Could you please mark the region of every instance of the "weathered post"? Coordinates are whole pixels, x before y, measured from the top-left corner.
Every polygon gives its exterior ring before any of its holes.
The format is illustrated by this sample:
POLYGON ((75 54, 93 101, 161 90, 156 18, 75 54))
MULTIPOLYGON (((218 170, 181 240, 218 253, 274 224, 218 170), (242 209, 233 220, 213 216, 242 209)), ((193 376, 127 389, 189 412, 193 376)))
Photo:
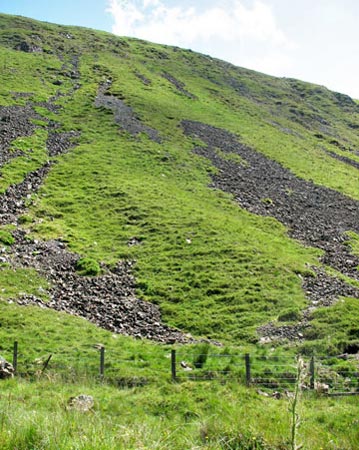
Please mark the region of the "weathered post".
POLYGON ((18 342, 16 341, 14 342, 13 351, 13 365, 12 363, 14 370, 14 374, 16 374, 17 370, 18 352, 18 342))
POLYGON ((48 358, 45 361, 43 365, 43 367, 40 374, 42 375, 47 368, 52 357, 52 354, 50 354, 48 358))
POLYGON ((100 377, 102 381, 104 377, 105 365, 105 347, 103 346, 101 346, 100 351, 100 377))
POLYGON ((310 362, 310 366, 309 370, 310 376, 310 389, 314 389, 315 387, 315 365, 314 356, 312 356, 310 362))
POLYGON ((177 381, 176 370, 176 351, 177 350, 173 349, 171 351, 171 367, 172 381, 177 381))
POLYGON ((249 387, 251 383, 251 371, 250 356, 249 354, 245 354, 245 359, 246 377, 246 386, 249 387))

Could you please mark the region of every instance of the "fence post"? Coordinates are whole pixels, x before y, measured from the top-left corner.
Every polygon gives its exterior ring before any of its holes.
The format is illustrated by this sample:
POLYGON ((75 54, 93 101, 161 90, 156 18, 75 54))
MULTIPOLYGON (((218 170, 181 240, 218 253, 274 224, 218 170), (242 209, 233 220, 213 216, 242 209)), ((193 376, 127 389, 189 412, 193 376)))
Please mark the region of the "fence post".
POLYGON ((16 341, 14 342, 13 351, 13 365, 12 363, 14 370, 14 374, 16 374, 17 370, 18 352, 18 342, 16 341))
POLYGON ((176 382, 175 381, 177 380, 176 371, 176 351, 177 350, 173 349, 171 351, 171 367, 172 381, 176 382))
POLYGON ((102 379, 104 378, 105 360, 105 347, 103 346, 101 346, 100 351, 100 378, 102 379))
POLYGON ((310 366, 309 370, 310 376, 310 389, 314 389, 315 387, 315 365, 314 356, 312 356, 310 362, 310 366))
POLYGON ((42 375, 47 368, 50 361, 52 357, 52 355, 51 353, 45 362, 44 361, 43 367, 40 374, 42 375))
POLYGON ((250 360, 250 356, 247 352, 247 354, 245 354, 245 360, 246 378, 246 386, 249 387, 251 383, 251 367, 250 360))

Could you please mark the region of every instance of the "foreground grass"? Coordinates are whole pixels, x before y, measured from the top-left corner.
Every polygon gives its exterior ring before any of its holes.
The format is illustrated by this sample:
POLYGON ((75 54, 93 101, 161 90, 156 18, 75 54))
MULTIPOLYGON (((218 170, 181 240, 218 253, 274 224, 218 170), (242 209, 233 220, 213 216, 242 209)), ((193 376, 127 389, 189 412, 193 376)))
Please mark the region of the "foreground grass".
MULTIPOLYGON (((101 450, 124 449, 169 449, 173 450, 194 449, 244 449, 271 449, 284 450, 290 448, 290 423, 287 399, 277 400, 262 397, 252 390, 235 385, 220 385, 215 382, 206 383, 156 384, 140 388, 122 389, 107 385, 90 383, 72 384, 43 379, 38 381, 15 380, 3 381, 1 385, 0 410, 0 445, 2 449, 97 449, 101 450), (68 408, 69 398, 80 394, 93 395, 96 404, 90 413, 82 413, 68 408)), ((332 400, 327 398, 304 397, 299 410, 302 421, 298 439, 306 450, 333 449, 349 450, 358 448, 357 400, 345 398, 332 400)))
MULTIPOLYGON (((0 449, 69 449, 114 450, 165 449, 172 450, 195 449, 220 450, 236 449, 249 450, 253 449, 280 450, 290 449, 290 427, 289 400, 284 397, 279 400, 258 395, 255 389, 245 388, 242 376, 234 377, 235 381, 216 380, 194 381, 185 378, 187 371, 179 373, 181 382, 171 383, 170 358, 171 347, 111 334, 79 318, 36 307, 22 307, 1 302, 0 352, 2 356, 11 361, 13 341, 17 339, 19 349, 18 370, 22 377, 0 381, 0 449), (90 413, 81 413, 68 407, 69 398, 81 394, 94 396, 95 406, 90 413), (105 346, 105 378, 103 383, 99 376, 99 343, 105 346), (44 371, 44 362, 52 355, 49 366, 44 371)), ((302 421, 298 441, 303 443, 305 449, 350 450, 358 449, 359 437, 357 418, 358 398, 325 398, 307 392, 302 398, 298 412, 302 421)), ((178 362, 183 360, 191 366, 206 350, 220 355, 234 355, 257 351, 259 357, 253 367, 253 376, 260 371, 266 351, 253 348, 209 348, 202 344, 189 346, 177 346, 178 362)), ((204 366, 213 376, 214 364, 228 364, 229 359, 222 358, 212 361, 209 357, 204 366)), ((243 372, 243 363, 231 357, 229 370, 238 370, 239 362, 243 372)), ((278 357, 275 361, 283 361, 283 350, 269 351, 278 357)))

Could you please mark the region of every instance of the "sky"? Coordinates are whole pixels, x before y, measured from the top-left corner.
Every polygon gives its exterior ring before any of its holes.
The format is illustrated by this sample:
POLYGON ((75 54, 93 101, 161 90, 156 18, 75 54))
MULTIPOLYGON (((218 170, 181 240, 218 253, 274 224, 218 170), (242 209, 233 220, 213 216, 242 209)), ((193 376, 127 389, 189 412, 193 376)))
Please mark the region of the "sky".
POLYGON ((134 0, 0 0, 0 12, 25 16, 54 23, 83 26, 111 32, 121 36, 131 36, 159 43, 187 48, 219 58, 240 66, 277 76, 296 78, 325 86, 333 90, 347 94, 359 100, 359 28, 357 24, 359 17, 359 0, 134 0))

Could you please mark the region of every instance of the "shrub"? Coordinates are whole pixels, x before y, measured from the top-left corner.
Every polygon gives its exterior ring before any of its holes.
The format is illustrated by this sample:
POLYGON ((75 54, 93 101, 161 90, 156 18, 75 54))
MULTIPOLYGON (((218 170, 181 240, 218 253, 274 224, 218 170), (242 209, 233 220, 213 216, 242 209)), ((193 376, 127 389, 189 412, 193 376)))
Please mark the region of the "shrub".
POLYGON ((89 276, 95 276, 100 274, 101 270, 99 265, 98 262, 91 258, 85 257, 83 257, 78 260, 76 264, 76 269, 80 275, 89 276))

